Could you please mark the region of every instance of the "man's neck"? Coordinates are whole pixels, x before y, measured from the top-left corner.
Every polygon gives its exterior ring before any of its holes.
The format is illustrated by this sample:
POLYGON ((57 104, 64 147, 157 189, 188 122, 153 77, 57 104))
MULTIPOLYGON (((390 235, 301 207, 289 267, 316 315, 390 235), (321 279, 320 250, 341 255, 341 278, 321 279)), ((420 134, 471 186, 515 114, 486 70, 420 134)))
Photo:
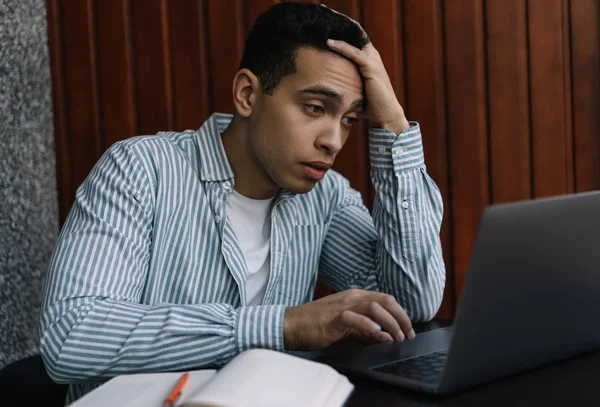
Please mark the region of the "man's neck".
POLYGON ((226 130, 221 135, 223 145, 229 162, 235 175, 235 190, 244 196, 254 199, 268 199, 274 197, 280 189, 270 178, 260 163, 250 147, 250 141, 247 127, 238 116, 234 116, 233 120, 226 130))

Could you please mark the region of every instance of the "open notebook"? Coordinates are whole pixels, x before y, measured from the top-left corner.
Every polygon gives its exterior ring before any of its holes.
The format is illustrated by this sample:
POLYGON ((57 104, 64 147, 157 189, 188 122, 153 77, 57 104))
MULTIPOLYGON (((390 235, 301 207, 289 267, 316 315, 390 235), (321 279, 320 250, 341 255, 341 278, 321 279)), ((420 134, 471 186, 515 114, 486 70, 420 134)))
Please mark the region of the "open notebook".
MULTIPOLYGON (((326 365, 275 351, 262 349, 252 349, 239 354, 220 370, 202 370, 192 371, 180 397, 174 405, 179 406, 218 406, 229 407, 246 406, 251 407, 312 406, 335 407, 343 405, 354 388, 347 378, 326 365)), ((102 406, 147 407, 160 406, 183 373, 149 373, 117 376, 73 403, 71 407, 97 407, 102 406)))

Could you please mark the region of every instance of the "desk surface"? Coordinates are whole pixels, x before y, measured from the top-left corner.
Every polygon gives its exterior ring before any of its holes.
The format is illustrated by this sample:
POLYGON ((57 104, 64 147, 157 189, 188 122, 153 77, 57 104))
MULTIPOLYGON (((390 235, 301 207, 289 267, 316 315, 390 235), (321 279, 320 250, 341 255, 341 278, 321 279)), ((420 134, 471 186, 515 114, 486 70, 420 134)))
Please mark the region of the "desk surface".
MULTIPOLYGON (((596 406, 600 405, 600 351, 530 371, 444 397, 427 395, 382 383, 350 375, 349 379, 356 387, 346 406, 351 407, 366 406, 371 407, 388 406, 523 406, 542 405, 546 406, 591 405, 596 406)), ((449 325, 450 320, 438 320, 427 324, 415 325, 415 331, 421 332, 449 325)))

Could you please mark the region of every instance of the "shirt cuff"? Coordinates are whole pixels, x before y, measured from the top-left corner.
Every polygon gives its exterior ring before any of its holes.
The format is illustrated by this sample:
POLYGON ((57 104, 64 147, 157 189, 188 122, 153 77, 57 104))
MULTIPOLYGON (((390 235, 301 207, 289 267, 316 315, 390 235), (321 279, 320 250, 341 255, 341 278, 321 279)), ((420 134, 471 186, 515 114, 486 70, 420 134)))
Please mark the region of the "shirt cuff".
POLYGON ((424 165, 424 157, 420 127, 418 123, 411 121, 409 128, 404 130, 398 135, 387 129, 375 128, 370 128, 369 135, 369 140, 371 163, 372 170, 394 170, 394 172, 417 168, 424 165))
POLYGON ((248 306, 239 308, 236 324, 236 345, 238 353, 253 348, 263 348, 277 350, 281 351, 284 350, 283 323, 286 305, 261 305, 259 306, 248 306))

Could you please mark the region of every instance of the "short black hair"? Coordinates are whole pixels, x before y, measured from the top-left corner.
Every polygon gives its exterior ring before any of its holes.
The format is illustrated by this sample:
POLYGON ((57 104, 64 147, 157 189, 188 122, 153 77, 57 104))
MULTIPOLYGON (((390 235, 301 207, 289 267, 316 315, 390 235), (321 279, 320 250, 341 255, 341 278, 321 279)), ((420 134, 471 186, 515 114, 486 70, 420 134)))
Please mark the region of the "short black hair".
POLYGON ((268 94, 272 94, 275 88, 284 76, 296 72, 295 61, 298 49, 302 47, 312 47, 334 53, 326 44, 328 38, 345 41, 361 50, 370 41, 360 26, 344 15, 337 13, 326 7, 312 3, 280 3, 272 6, 258 17, 252 30, 248 35, 242 59, 240 65, 240 69, 248 69, 259 78, 263 91, 268 94))

